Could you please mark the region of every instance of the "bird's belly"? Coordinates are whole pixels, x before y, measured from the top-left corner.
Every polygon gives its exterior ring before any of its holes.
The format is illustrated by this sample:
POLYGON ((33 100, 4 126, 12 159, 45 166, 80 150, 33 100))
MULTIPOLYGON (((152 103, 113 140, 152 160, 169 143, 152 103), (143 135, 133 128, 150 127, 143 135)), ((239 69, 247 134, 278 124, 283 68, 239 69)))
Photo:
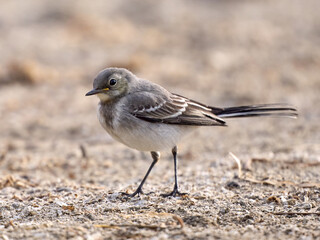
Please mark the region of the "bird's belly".
POLYGON ((178 144, 178 142, 192 129, 187 129, 186 126, 182 126, 172 125, 157 123, 148 123, 148 125, 141 126, 137 125, 136 127, 124 128, 119 127, 116 132, 113 132, 112 135, 116 140, 118 140, 129 147, 136 149, 140 151, 159 151, 167 149, 171 149, 178 144))
POLYGON ((102 113, 98 110, 98 117, 101 124, 104 129, 108 132, 111 137, 120 142, 131 148, 136 149, 140 151, 159 151, 167 149, 171 149, 178 144, 178 143, 183 137, 197 127, 187 126, 175 125, 159 123, 152 123, 142 120, 136 118, 132 118, 132 116, 128 119, 122 116, 120 121, 112 119, 106 119, 102 113))

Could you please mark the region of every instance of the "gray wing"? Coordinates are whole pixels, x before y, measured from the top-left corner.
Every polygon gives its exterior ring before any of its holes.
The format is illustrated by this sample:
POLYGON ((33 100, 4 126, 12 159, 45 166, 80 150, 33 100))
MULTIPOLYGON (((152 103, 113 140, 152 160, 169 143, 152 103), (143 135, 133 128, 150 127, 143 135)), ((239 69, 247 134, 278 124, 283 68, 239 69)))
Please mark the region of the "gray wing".
POLYGON ((140 119, 150 122, 159 122, 169 124, 189 125, 202 126, 220 125, 221 126, 225 125, 225 121, 213 114, 211 108, 200 103, 186 98, 182 96, 175 94, 163 95, 158 92, 145 92, 139 92, 129 95, 127 99, 127 106, 129 106, 128 111, 134 116, 140 119))

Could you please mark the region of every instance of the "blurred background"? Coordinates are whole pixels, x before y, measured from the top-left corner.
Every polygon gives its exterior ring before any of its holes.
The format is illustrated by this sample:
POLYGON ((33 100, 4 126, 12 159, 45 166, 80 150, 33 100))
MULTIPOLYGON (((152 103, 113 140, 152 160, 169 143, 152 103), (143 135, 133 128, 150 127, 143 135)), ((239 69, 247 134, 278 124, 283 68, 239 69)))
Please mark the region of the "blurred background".
MULTIPOLYGON (((207 207, 214 216, 225 202, 233 199, 222 195, 229 192, 223 187, 236 173, 234 162, 228 155, 229 150, 242 159, 268 159, 266 164, 243 167, 259 178, 285 180, 301 183, 306 181, 315 182, 319 180, 320 144, 320 0, 223 0, 164 0, 160 1, 142 0, 81 0, 28 0, 0 0, 0 194, 2 201, 12 213, 14 218, 20 214, 9 203, 15 199, 28 199, 28 192, 36 191, 45 193, 70 186, 78 195, 71 199, 74 204, 99 189, 104 193, 132 190, 136 187, 151 161, 149 153, 140 153, 112 140, 100 126, 96 116, 98 98, 84 96, 92 87, 93 79, 100 70, 110 66, 127 68, 138 76, 165 86, 169 90, 210 105, 223 107, 246 104, 287 102, 297 107, 300 115, 298 119, 241 119, 228 121, 229 128, 201 128, 179 145, 181 188, 191 194, 203 193, 210 200, 197 208, 207 207), (83 184, 91 185, 88 191, 82 188, 83 184), (302 169, 300 163, 311 163, 302 169), (213 202, 218 205, 211 209, 213 202)), ((173 173, 171 155, 169 149, 148 180, 147 189, 158 193, 171 190, 173 173)), ((243 202, 268 198, 267 192, 277 190, 249 184, 246 189, 242 188, 237 198, 249 195, 254 187, 258 197, 243 202)), ((58 206, 43 198, 51 209, 34 210, 38 215, 21 218, 21 222, 53 219, 50 211, 58 206)), ((11 212, 7 218, 3 215, 0 219, 4 223, 10 220, 11 212)), ((237 216, 230 220, 238 229, 237 216)), ((56 190, 55 195, 64 194, 63 190, 56 190)), ((278 233, 272 218, 271 224, 278 233)), ((33 206, 25 200, 25 206, 33 206)))
POLYGON ((94 77, 103 68, 112 66, 128 68, 137 75, 160 84, 172 91, 214 106, 228 106, 259 103, 286 102, 298 107, 300 115, 299 120, 283 119, 269 119, 231 120, 229 129, 214 129, 198 131, 193 136, 199 136, 196 142, 188 141, 183 144, 197 157, 201 151, 224 155, 230 150, 266 152, 296 146, 304 145, 299 156, 309 150, 314 158, 319 149, 320 85, 320 18, 318 11, 320 4, 318 0, 244 1, 185 1, 179 0, 149 1, 48 1, 1 1, 0 16, 0 115, 1 121, 0 149, 16 160, 6 162, 20 167, 23 161, 37 169, 42 164, 46 165, 51 158, 58 158, 58 163, 74 157, 76 162, 81 153, 79 145, 101 145, 101 153, 97 155, 92 149, 92 157, 112 160, 118 157, 107 144, 128 152, 125 147, 115 143, 101 128, 96 117, 97 99, 83 96, 91 88, 94 77))

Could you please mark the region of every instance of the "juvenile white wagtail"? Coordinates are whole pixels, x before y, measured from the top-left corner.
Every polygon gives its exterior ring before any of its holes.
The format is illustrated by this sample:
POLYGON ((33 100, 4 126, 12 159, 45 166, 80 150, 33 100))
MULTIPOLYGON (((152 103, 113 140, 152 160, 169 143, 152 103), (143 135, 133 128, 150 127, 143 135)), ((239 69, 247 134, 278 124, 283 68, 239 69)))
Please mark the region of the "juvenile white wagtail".
POLYGON ((191 131, 200 126, 226 126, 226 122, 222 118, 250 117, 265 116, 273 116, 296 117, 297 113, 294 107, 284 104, 266 104, 223 108, 213 107, 192 100, 177 94, 171 93, 162 87, 156 84, 143 79, 139 78, 129 71, 122 68, 108 68, 101 71, 94 80, 93 85, 93 90, 89 91, 86 96, 93 95, 97 95, 100 100, 98 111, 98 117, 100 122, 103 127, 113 138, 129 147, 142 151, 150 151, 153 159, 152 163, 136 191, 128 196, 132 197, 138 194, 142 193, 142 188, 149 174, 154 166, 158 161, 160 157, 160 151, 170 149, 172 150, 174 162, 174 169, 175 181, 173 191, 168 194, 162 194, 162 196, 175 196, 184 194, 178 191, 177 170, 177 145, 180 140, 191 131))

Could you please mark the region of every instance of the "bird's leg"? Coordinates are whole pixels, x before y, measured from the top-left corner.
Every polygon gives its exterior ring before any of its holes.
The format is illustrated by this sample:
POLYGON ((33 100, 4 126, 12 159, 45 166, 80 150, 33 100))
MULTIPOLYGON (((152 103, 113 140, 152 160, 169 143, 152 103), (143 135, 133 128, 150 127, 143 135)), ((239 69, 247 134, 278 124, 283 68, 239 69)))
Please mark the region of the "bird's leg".
POLYGON ((157 163, 160 158, 160 153, 158 152, 151 152, 151 155, 153 159, 153 161, 148 170, 146 174, 138 187, 135 191, 135 192, 131 194, 123 193, 122 191, 122 194, 126 195, 128 197, 133 197, 137 195, 143 194, 142 188, 147 178, 155 164, 157 163))
POLYGON ((177 146, 175 146, 172 150, 172 152, 174 160, 174 166, 175 182, 174 187, 172 192, 167 194, 161 194, 161 196, 165 197, 174 196, 172 197, 179 196, 187 195, 187 193, 181 193, 178 191, 178 187, 177 172, 177 146))

